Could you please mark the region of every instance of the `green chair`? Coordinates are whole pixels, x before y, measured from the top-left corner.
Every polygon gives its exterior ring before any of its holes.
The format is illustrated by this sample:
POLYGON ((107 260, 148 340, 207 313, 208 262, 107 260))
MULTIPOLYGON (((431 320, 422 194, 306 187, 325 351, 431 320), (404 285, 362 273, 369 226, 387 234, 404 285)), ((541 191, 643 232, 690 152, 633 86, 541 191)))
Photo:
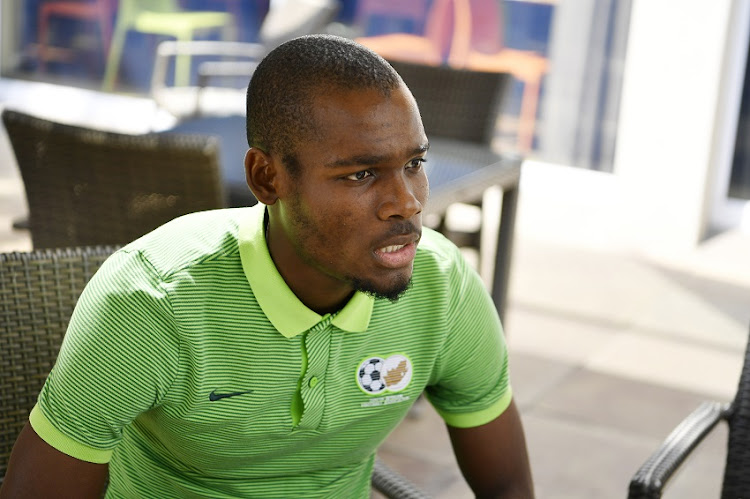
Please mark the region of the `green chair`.
MULTIPOLYGON (((102 88, 110 92, 114 87, 128 30, 132 30, 143 33, 175 37, 178 41, 192 41, 197 30, 214 29, 221 29, 225 40, 234 39, 236 30, 234 17, 230 13, 209 11, 183 11, 176 0, 120 0, 116 23, 107 61, 102 88)), ((188 85, 190 76, 190 55, 185 55, 177 58, 175 68, 175 82, 180 85, 188 85)))

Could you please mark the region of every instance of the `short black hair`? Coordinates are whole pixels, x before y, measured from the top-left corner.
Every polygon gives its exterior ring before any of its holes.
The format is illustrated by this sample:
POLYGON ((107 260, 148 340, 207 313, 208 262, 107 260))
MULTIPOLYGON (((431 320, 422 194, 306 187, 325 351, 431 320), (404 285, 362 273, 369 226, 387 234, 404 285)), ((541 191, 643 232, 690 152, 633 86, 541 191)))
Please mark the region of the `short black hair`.
POLYGON ((309 139, 316 127, 313 119, 312 104, 317 91, 343 89, 375 89, 387 96, 404 82, 387 61, 369 49, 349 39, 331 35, 307 35, 289 41, 272 50, 258 65, 248 85, 246 107, 246 130, 249 147, 257 147, 268 153, 272 151, 280 155, 287 169, 292 173, 298 173, 299 167, 295 154, 296 146, 301 139, 309 139))

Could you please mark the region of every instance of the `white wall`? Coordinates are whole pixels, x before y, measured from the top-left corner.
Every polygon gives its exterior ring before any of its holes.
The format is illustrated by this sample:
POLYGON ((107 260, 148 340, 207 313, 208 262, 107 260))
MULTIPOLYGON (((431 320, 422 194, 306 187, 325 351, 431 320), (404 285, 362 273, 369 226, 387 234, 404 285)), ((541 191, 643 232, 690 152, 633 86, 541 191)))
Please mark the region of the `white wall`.
POLYGON ((719 102, 729 68, 725 56, 733 11, 733 0, 635 0, 633 4, 625 67, 615 163, 615 171, 622 183, 624 224, 629 239, 636 248, 662 254, 692 249, 705 235, 718 170, 715 127, 723 122, 719 102))

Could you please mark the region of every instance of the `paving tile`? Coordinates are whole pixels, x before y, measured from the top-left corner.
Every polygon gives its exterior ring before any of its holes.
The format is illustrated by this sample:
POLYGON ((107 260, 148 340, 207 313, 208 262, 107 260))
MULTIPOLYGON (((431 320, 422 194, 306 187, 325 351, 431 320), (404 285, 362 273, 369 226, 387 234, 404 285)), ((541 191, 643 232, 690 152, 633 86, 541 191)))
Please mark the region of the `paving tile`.
POLYGON ((579 317, 552 313, 542 310, 511 303, 505 323, 506 336, 511 354, 516 353, 531 354, 558 362, 576 365, 581 365, 598 352, 606 348, 622 329, 620 325, 609 323, 605 321, 593 321, 583 320, 579 317))
POLYGON ((584 248, 572 248, 520 238, 515 247, 509 294, 510 307, 516 306, 553 315, 565 316, 592 323, 605 322, 614 326, 629 327, 652 332, 656 335, 677 338, 696 343, 739 350, 746 343, 750 321, 750 310, 746 305, 750 300, 750 282, 743 285, 710 279, 685 270, 677 270, 621 252, 609 251, 595 251, 584 248))
POLYGON ((722 231, 701 242, 694 250, 684 255, 676 257, 674 255, 653 259, 665 267, 693 273, 723 283, 733 283, 746 288, 750 287, 750 266, 747 262, 747 256, 750 252, 750 232, 745 228, 738 227, 722 231))
MULTIPOLYGON (((659 441, 578 422, 542 416, 529 415, 524 420, 537 497, 547 499, 602 499, 626 497, 628 484, 632 476, 648 455, 658 447, 659 441)), ((718 496, 720 478, 717 474, 717 463, 722 457, 715 450, 712 455, 704 455, 690 463, 691 467, 685 470, 693 475, 682 473, 669 489, 677 494, 666 497, 678 497, 684 499, 703 499, 718 496)))
POLYGON ((418 409, 415 417, 413 414, 406 418, 389 436, 381 447, 384 451, 425 460, 438 465, 455 464, 455 459, 452 452, 450 441, 444 422, 428 402, 424 398, 420 398, 415 404, 418 409))
POLYGON ((518 237, 513 254, 513 265, 509 286, 509 298, 511 305, 516 303, 565 314, 627 326, 631 324, 638 311, 651 306, 664 289, 658 282, 660 276, 652 269, 625 254, 611 251, 595 251, 582 248, 572 248, 518 237))
POLYGON ((538 403, 530 414, 542 414, 546 417, 555 417, 563 420, 574 421, 582 425, 592 425, 659 440, 664 439, 680 421, 707 399, 703 394, 667 388, 652 384, 597 372, 586 369, 579 369, 566 377, 554 390, 550 390, 538 403))
MULTIPOLYGON (((741 285, 703 277, 687 271, 680 271, 652 264, 652 268, 670 283, 670 293, 665 293, 657 302, 658 306, 653 306, 634 323, 641 327, 678 333, 683 337, 688 337, 702 340, 710 344, 721 345, 735 349, 743 349, 747 341, 750 324, 750 285, 741 285)), ((745 267, 750 268, 745 261, 745 267)))
POLYGON ((555 361, 539 356, 511 350, 510 355, 510 363, 511 381, 515 400, 521 412, 534 406, 549 392, 554 390, 569 374, 577 369, 574 365, 555 361))
POLYGON ((750 284, 743 286, 720 282, 683 271, 672 270, 621 252, 607 251, 594 251, 583 248, 572 248, 520 238, 516 243, 509 293, 509 303, 593 321, 606 321, 612 324, 653 330, 657 332, 731 347, 744 344, 750 322, 750 311, 746 305, 750 298, 750 284))
POLYGON ((730 352, 687 343, 674 339, 667 340, 645 334, 621 334, 604 349, 591 356, 585 365, 589 369, 645 382, 703 394, 709 397, 721 400, 730 400, 735 393, 744 356, 741 352, 730 352))
POLYGON ((409 416, 392 432, 380 448, 378 454, 384 463, 407 478, 418 487, 433 497, 458 498, 465 494, 470 494, 470 490, 463 479, 453 454, 447 430, 441 418, 423 397, 415 403, 416 411, 412 411, 409 416), (444 495, 448 489, 454 496, 444 495))
MULTIPOLYGON (((406 455, 400 452, 393 452, 382 448, 378 453, 379 457, 392 469, 398 471, 428 496, 436 498, 443 497, 453 499, 460 497, 473 497, 470 489, 464 480, 455 462, 450 464, 440 464, 406 455), (451 491, 449 496, 447 491, 451 491)), ((381 497, 380 493, 372 495, 376 497, 381 497)))

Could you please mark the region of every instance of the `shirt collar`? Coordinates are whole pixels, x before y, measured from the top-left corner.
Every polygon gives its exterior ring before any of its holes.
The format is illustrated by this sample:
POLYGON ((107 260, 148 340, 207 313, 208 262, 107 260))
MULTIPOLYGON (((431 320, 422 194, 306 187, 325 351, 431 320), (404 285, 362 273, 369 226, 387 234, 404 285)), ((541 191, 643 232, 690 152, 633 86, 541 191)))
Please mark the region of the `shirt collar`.
MULTIPOLYGON (((305 306, 290 289, 278 271, 271 257, 266 243, 264 218, 266 211, 265 205, 259 203, 254 207, 247 209, 240 222, 239 233, 239 246, 241 260, 244 272, 259 305, 272 324, 284 337, 291 338, 308 330, 325 318, 305 306)), ((346 332, 364 332, 368 327, 374 304, 374 297, 357 291, 343 308, 333 316, 332 324, 346 332)))

